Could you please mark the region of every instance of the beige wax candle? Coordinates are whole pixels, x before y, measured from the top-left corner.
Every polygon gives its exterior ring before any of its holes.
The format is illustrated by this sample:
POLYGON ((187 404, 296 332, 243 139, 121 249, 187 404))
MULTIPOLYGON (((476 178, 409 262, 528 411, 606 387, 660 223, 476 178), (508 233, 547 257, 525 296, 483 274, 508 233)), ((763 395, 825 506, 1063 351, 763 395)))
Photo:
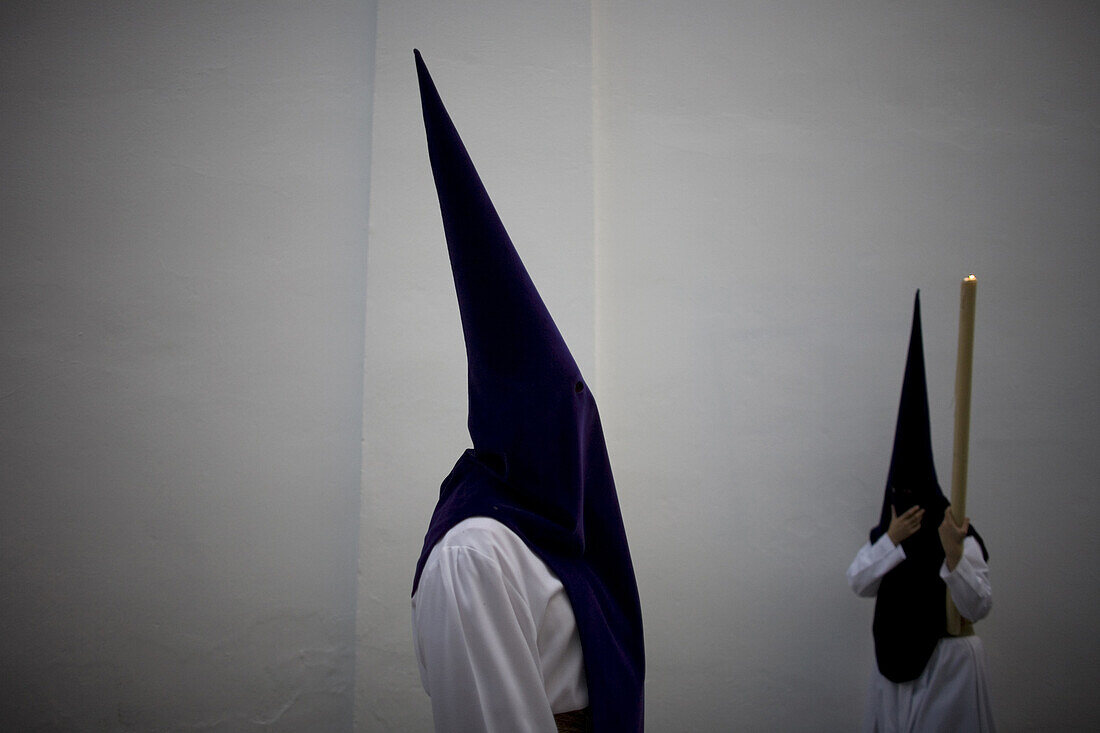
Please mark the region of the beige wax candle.
MULTIPOLYGON (((955 522, 961 524, 966 514, 966 498, 972 373, 974 328, 976 300, 976 278, 972 273, 962 280, 961 286, 957 360, 956 369, 954 439, 951 490, 951 512, 955 522)), ((957 636, 972 633, 968 623, 964 623, 948 594, 947 603, 947 633, 957 636)))

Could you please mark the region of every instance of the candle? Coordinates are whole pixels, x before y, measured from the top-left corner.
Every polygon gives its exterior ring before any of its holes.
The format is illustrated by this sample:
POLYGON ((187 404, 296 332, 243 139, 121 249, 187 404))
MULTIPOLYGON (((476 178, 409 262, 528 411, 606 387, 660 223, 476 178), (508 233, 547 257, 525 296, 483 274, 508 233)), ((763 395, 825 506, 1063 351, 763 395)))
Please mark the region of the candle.
POLYGON ((955 399, 954 446, 952 469, 951 494, 952 513, 956 523, 961 523, 965 516, 972 374, 973 347, 977 281, 975 275, 971 274, 961 281, 959 327, 956 372, 955 399))
MULTIPOLYGON (((972 273, 962 280, 960 295, 960 308, 955 393, 954 449, 953 453, 950 510, 956 523, 961 525, 965 517, 972 372, 974 325, 976 301, 976 277, 972 273)), ((965 624, 948 593, 947 600, 947 630, 950 635, 958 636, 973 633, 969 623, 965 624)))

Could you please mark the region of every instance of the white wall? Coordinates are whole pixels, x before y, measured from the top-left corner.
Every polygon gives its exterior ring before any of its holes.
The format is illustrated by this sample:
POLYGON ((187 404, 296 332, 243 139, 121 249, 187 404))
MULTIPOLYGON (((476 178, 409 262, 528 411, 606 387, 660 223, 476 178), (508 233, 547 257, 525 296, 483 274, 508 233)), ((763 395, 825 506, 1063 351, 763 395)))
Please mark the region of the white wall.
POLYGON ((1091 683, 1100 675, 1100 597, 1091 564, 1100 549, 1096 533, 1099 348, 1097 344, 1100 151, 1097 134, 1098 9, 1077 4, 769 2, 595 3, 598 340, 600 402, 639 579, 649 649, 648 718, 653 730, 854 730, 872 660, 871 603, 845 587, 843 571, 878 515, 889 457, 915 288, 921 290, 934 441, 941 483, 949 486, 959 279, 971 271, 979 275, 969 511, 992 552, 995 609, 978 628, 989 652, 996 717, 1005 730, 1096 728, 1100 711, 1091 683))
POLYGON ((364 2, 262 2, 150 3, 6 2, 0 11, 0 207, 0 630, 0 728, 7 730, 347 730, 351 727, 356 553, 373 8, 364 2))

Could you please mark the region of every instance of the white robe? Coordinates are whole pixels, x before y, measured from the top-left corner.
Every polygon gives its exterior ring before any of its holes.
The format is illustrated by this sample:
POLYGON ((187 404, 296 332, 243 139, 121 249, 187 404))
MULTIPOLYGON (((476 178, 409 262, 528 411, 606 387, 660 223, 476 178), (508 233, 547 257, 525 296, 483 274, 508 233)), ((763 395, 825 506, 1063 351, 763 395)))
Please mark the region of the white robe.
POLYGON ((588 696, 580 641, 573 612, 562 583, 519 537, 498 521, 483 516, 466 519, 447 532, 430 551, 412 602, 413 641, 423 687, 431 698, 435 730, 468 733, 557 733, 553 714, 586 708, 588 696))
MULTIPOLYGON (((940 639, 920 677, 910 682, 894 683, 884 677, 874 665, 863 724, 864 733, 917 733, 945 731, 994 732, 987 671, 981 641, 977 636, 940 639)), ((948 572, 945 562, 940 569, 940 574, 962 616, 974 621, 984 618, 992 607, 992 596, 988 566, 983 558, 980 546, 974 538, 968 536, 963 543, 963 555, 953 571, 948 572)), ((859 596, 870 597, 876 596, 882 577, 905 558, 904 550, 884 533, 875 544, 868 542, 860 549, 847 572, 849 585, 859 596)))

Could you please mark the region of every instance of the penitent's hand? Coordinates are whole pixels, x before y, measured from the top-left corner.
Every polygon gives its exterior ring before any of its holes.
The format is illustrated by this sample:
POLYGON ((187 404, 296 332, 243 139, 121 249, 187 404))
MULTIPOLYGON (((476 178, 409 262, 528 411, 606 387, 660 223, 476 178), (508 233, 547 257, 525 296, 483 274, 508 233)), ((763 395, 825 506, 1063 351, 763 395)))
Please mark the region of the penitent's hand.
POLYGON ((963 543, 969 528, 969 518, 965 518, 961 526, 956 524, 949 509, 945 514, 944 519, 939 528, 939 534, 944 551, 947 568, 949 572, 954 570, 963 553, 963 543))
POLYGON ((924 514, 924 509, 918 506, 914 506, 905 511, 899 518, 895 510, 891 505, 891 520, 887 533, 895 546, 915 533, 920 527, 924 514))

